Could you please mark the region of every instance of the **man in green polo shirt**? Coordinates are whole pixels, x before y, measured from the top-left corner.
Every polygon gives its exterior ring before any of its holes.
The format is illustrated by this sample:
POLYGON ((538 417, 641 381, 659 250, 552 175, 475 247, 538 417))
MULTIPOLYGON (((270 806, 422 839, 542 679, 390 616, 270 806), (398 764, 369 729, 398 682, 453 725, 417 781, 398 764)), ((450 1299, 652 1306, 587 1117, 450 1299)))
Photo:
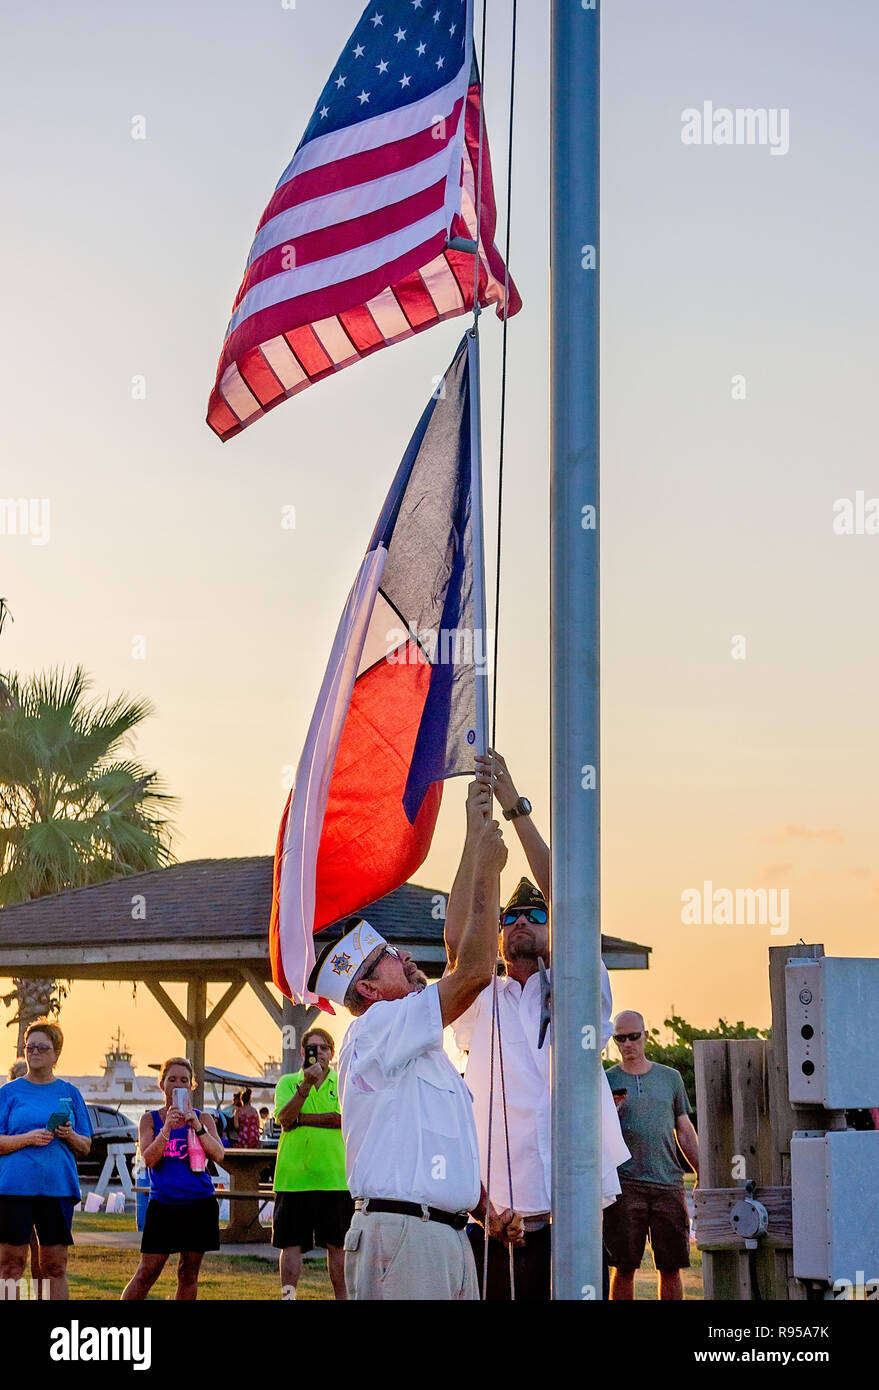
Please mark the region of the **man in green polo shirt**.
POLYGON ((283 1298, 294 1298, 301 1271, 303 1254, 315 1246, 327 1248, 327 1266, 336 1299, 347 1299, 344 1275, 344 1239, 353 1215, 353 1201, 346 1187, 344 1140, 342 1136, 337 1074, 331 1065, 335 1048, 332 1037, 321 1028, 311 1028, 302 1038, 303 1069, 280 1077, 275 1092, 275 1117, 282 1129, 275 1171, 275 1194, 272 1244, 280 1250, 279 1267, 283 1298))

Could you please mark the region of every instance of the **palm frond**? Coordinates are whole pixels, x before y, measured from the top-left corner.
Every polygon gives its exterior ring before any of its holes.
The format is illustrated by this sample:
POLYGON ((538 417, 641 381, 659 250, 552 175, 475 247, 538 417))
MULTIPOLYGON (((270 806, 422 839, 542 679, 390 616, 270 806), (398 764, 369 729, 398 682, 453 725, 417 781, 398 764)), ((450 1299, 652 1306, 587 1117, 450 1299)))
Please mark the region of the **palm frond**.
POLYGON ((169 813, 178 802, 165 791, 157 773, 120 754, 123 745, 132 740, 139 724, 153 711, 149 701, 128 696, 88 700, 91 682, 81 666, 68 671, 59 667, 26 679, 14 674, 6 678, 11 701, 0 714, 0 901, 7 904, 80 884, 163 866, 172 861, 169 813))

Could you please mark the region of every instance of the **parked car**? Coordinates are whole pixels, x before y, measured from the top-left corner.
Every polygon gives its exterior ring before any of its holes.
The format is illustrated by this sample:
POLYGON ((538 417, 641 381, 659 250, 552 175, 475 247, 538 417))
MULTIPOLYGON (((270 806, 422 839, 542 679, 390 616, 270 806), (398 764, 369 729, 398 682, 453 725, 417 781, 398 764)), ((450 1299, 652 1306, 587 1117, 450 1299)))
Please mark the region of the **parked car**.
MULTIPOLYGON (((81 1181, 92 1183, 98 1180, 108 1153, 108 1144, 128 1143, 137 1144, 137 1126, 117 1110, 108 1105, 90 1104, 87 1107, 93 1130, 91 1149, 87 1157, 77 1159, 77 1168, 81 1181)), ((134 1153, 128 1156, 129 1170, 133 1175, 134 1167, 134 1153)), ((118 1182, 118 1175, 114 1175, 114 1182, 118 1182)))

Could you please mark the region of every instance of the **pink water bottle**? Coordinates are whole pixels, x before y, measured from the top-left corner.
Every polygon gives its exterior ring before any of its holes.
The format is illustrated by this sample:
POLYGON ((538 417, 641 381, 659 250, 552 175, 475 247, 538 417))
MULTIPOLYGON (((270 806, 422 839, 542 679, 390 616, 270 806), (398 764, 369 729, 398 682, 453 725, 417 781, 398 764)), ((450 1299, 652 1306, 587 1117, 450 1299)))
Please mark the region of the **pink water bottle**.
MULTIPOLYGON (((187 1129, 187 1149, 189 1165, 192 1172, 199 1173, 206 1171, 207 1161, 204 1149, 194 1130, 190 1125, 187 1129)), ((174 1089, 173 1094, 174 1105, 185 1114, 187 1109, 189 1100, 189 1092, 183 1087, 174 1089)))
POLYGON ((189 1164, 192 1172, 199 1173, 206 1171, 207 1159, 202 1143, 192 1127, 188 1127, 187 1144, 189 1164))

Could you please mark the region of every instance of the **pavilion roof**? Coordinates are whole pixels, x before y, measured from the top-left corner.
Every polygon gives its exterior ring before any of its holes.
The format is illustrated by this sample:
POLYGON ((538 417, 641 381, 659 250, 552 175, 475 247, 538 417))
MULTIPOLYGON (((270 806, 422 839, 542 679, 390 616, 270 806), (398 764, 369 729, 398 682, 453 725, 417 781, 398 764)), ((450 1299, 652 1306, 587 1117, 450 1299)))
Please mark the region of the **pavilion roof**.
MULTIPOLYGON (((185 862, 43 897, 0 910, 0 976, 38 973, 42 969, 59 976, 103 978, 132 978, 125 966, 140 960, 171 979, 167 969, 177 964, 185 976, 196 961, 245 965, 269 979, 267 938, 272 894, 272 855, 225 859, 205 859, 185 862), (116 967, 102 975, 101 966, 116 967)), ((409 944, 419 961, 438 963, 443 957, 443 925, 447 893, 408 882, 362 912, 378 930, 396 942, 409 944)), ((646 968, 649 947, 605 935, 601 944, 608 967, 646 968)))

